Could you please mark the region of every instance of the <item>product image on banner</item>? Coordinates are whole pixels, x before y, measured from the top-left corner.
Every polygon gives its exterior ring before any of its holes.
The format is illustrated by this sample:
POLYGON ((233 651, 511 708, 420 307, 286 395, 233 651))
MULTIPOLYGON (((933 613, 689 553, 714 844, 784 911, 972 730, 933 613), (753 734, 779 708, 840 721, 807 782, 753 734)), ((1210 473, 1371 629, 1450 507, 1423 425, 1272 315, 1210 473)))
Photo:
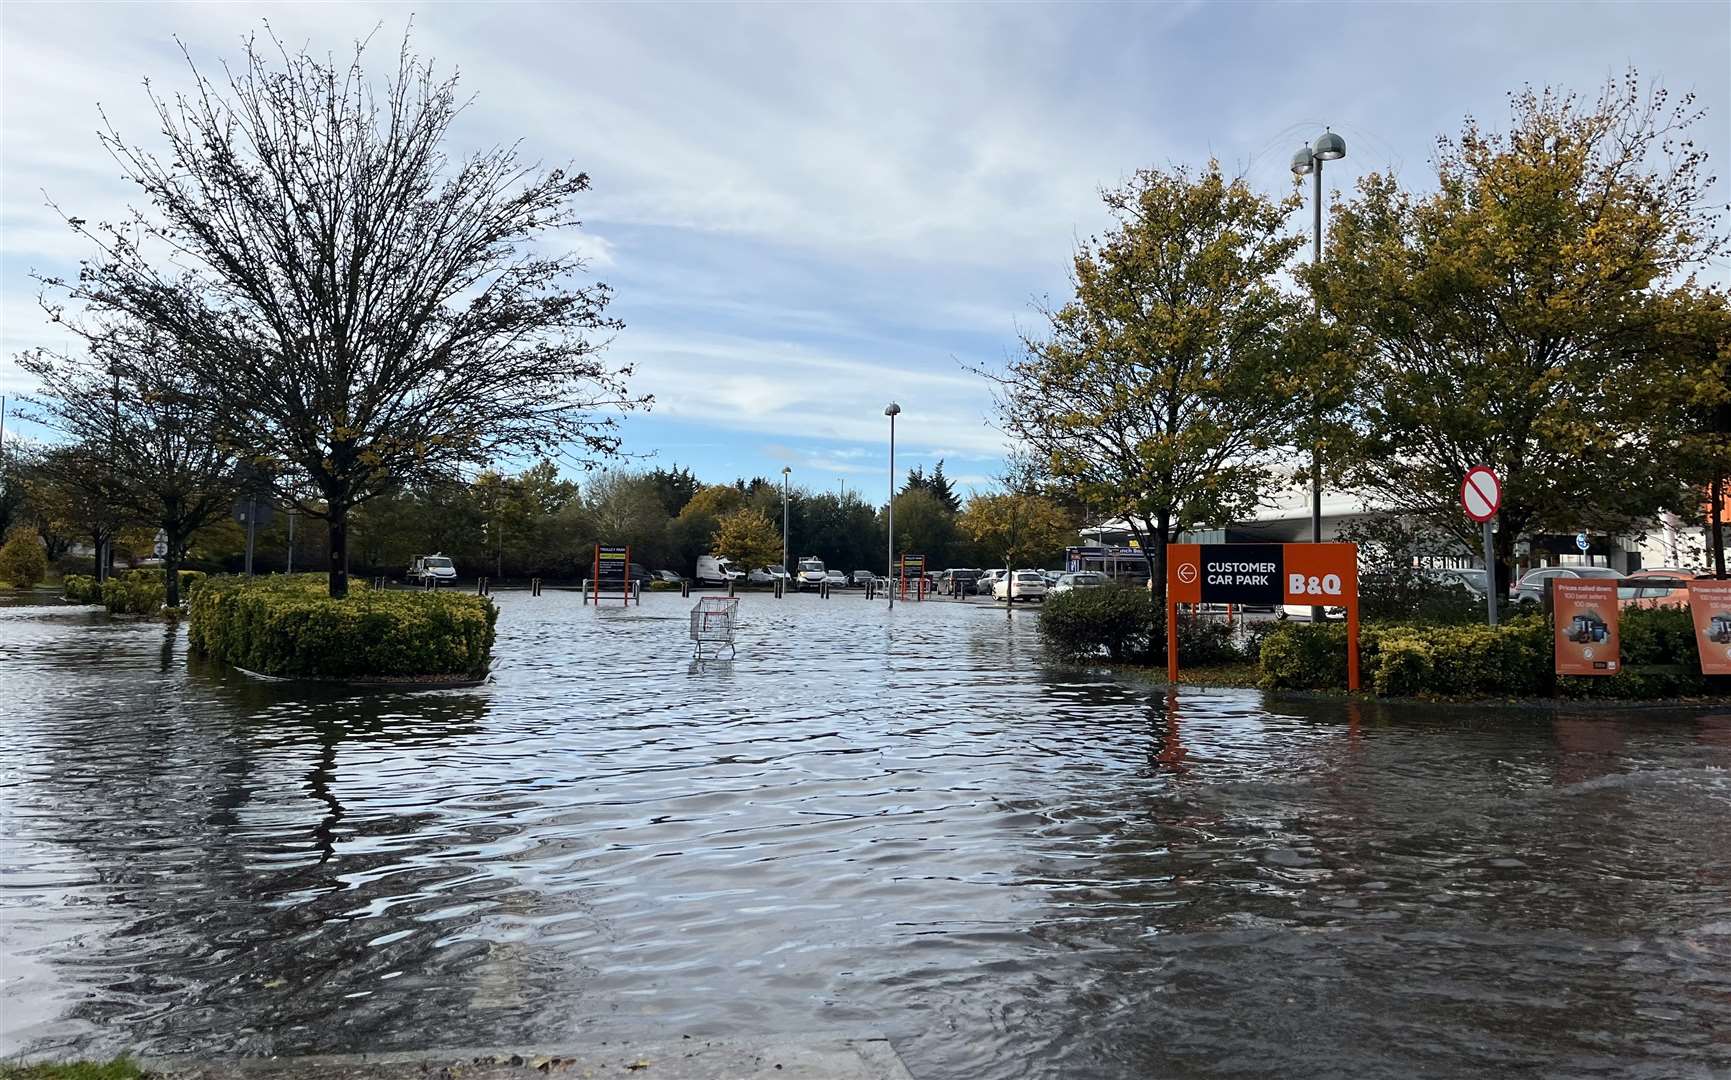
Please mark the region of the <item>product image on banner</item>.
POLYGON ((1552 583, 1554 606, 1556 673, 1562 675, 1614 675, 1620 670, 1620 644, 1618 636, 1619 604, 1616 581, 1584 579, 1555 579, 1552 583))

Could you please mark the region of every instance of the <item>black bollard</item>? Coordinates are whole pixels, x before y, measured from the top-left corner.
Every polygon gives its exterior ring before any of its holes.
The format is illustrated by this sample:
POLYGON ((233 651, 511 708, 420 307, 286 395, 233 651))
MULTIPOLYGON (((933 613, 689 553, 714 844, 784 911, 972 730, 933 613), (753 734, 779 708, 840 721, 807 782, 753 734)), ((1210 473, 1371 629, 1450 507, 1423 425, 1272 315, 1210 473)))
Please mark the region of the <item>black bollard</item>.
POLYGON ((689 598, 690 594, 691 584, 688 579, 681 579, 681 594, 682 598, 689 598))

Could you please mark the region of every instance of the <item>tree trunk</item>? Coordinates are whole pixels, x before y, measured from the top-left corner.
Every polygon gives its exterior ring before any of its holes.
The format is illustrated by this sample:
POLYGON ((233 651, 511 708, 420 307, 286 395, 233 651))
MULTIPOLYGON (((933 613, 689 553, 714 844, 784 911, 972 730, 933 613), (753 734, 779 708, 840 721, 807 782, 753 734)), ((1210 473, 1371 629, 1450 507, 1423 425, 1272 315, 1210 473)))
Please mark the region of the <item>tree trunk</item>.
POLYGON ((178 573, 182 554, 185 546, 186 538, 179 528, 169 523, 164 523, 163 528, 168 537, 163 562, 165 597, 165 607, 178 608, 180 604, 178 573))
POLYGON ((1716 474, 1711 485, 1711 537, 1713 566, 1715 578, 1722 579, 1726 578, 1724 554, 1723 519, 1722 510, 1724 495, 1724 477, 1716 474))
POLYGON ((348 507, 334 500, 328 502, 329 562, 328 593, 331 598, 340 599, 346 598, 348 594, 347 525, 348 507))

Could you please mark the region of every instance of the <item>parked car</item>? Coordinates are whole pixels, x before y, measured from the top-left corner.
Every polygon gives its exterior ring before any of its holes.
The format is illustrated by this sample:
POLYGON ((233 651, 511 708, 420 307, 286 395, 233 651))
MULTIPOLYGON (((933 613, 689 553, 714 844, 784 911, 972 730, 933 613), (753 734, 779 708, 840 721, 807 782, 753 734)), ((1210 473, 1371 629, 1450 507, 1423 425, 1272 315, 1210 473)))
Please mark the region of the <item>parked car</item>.
POLYGON ((976 585, 983 571, 967 568, 955 568, 939 573, 936 578, 934 588, 937 593, 952 597, 969 595, 977 591, 976 585))
POLYGON ((984 571, 981 576, 976 580, 975 587, 976 592, 981 595, 995 595, 994 591, 998 581, 1003 578, 1007 571, 1001 568, 995 568, 984 571))
POLYGON ((1712 576, 1708 572, 1690 569, 1657 567, 1645 568, 1626 574, 1624 579, 1632 581, 1653 578, 1657 579, 1686 581, 1692 579, 1712 576))
POLYGON ((1103 588, 1111 582, 1106 573, 1095 571, 1079 571, 1060 575, 1057 580, 1050 588, 1051 593, 1062 593, 1082 589, 1103 588))
POLYGON ((771 574, 768 568, 758 568, 749 572, 746 579, 747 583, 753 585, 772 585, 776 578, 771 574))
POLYGON ((849 581, 850 587, 864 588, 870 583, 876 580, 877 575, 872 570, 856 570, 850 576, 849 581))
POLYGON ((1635 608, 1686 607, 1689 603, 1689 579, 1681 577, 1643 577, 1631 575, 1617 588, 1620 607, 1635 608))
POLYGON ((631 562, 628 568, 628 579, 635 582, 639 582, 646 586, 651 582, 657 580, 657 576, 641 564, 631 562))
POLYGON ((698 557, 693 580, 699 584, 725 585, 730 581, 739 581, 745 577, 745 573, 723 556, 705 555, 698 557))
POLYGON ((1048 590, 1043 574, 1036 570, 1019 570, 1004 576, 994 585, 993 596, 995 600, 1006 600, 1012 603, 1017 600, 1031 601, 1044 599, 1048 590))
POLYGON ((827 581, 827 571, 823 562, 814 556, 806 556, 798 561, 794 580, 796 589, 801 590, 818 588, 827 581))
POLYGON ((1544 594, 1544 581, 1549 578, 1596 579, 1609 579, 1620 582, 1624 579, 1622 573, 1607 567, 1577 566, 1566 567, 1552 566, 1531 568, 1523 575, 1511 590, 1511 599, 1517 601, 1530 600, 1534 602, 1542 602, 1544 594))
POLYGON ((458 574, 450 557, 439 554, 415 556, 406 575, 408 580, 424 583, 432 580, 436 585, 455 581, 458 574))
POLYGON ((676 585, 682 583, 684 579, 678 574, 672 571, 666 570, 655 571, 655 578, 660 581, 676 585))
POLYGON ((1482 600, 1489 591, 1487 572, 1482 568, 1441 568, 1431 571, 1435 579, 1444 584, 1458 584, 1466 588, 1482 600))
POLYGON ((826 582, 832 589, 837 588, 848 588, 850 584, 849 576, 845 572, 838 570, 828 570, 826 573, 826 582))

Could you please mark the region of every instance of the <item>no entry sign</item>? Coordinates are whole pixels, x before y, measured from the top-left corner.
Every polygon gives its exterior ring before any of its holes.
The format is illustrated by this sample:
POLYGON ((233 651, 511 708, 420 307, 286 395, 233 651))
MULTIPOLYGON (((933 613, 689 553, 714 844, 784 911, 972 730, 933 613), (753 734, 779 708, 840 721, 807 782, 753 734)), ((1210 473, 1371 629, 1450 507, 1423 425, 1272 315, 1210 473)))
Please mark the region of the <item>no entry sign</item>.
POLYGON ((1469 518, 1480 523, 1488 522, 1495 517, 1500 507, 1501 497, 1501 484, 1494 471, 1485 466, 1475 466, 1467 472, 1462 482, 1460 496, 1462 506, 1469 518))

